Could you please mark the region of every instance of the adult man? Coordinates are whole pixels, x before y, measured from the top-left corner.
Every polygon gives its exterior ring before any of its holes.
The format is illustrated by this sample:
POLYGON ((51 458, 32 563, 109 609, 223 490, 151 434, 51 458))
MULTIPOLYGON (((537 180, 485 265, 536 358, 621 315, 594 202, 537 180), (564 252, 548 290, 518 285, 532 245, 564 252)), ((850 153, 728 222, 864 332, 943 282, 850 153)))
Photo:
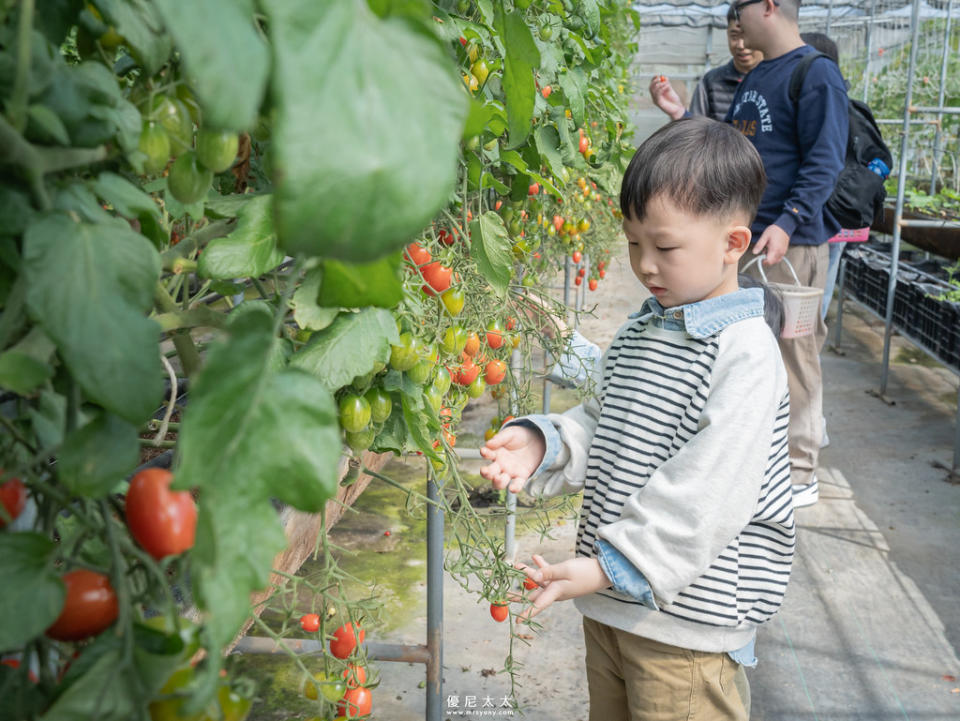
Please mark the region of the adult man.
MULTIPOLYGON (((734 12, 732 4, 727 14, 727 40, 732 59, 725 64, 709 71, 703 76, 693 91, 690 103, 690 113, 694 115, 704 115, 715 120, 724 120, 730 104, 743 77, 763 59, 762 53, 745 46, 741 29, 734 17, 734 12)), ((682 105, 679 97, 666 78, 661 81, 659 76, 654 76, 650 86, 651 97, 665 96, 678 105, 682 105)))
MULTIPOLYGON (((762 52, 765 59, 742 80, 726 118, 754 143, 763 160, 769 182, 752 228, 755 240, 753 254, 766 253, 767 278, 774 282, 794 283, 792 275, 780 260, 787 257, 803 285, 824 288, 828 266, 827 240, 841 228, 824 206, 833 189, 844 161, 849 125, 846 88, 837 65, 827 58, 819 58, 810 66, 796 104, 788 97, 791 74, 803 56, 815 51, 800 39, 798 23, 799 0, 735 0, 732 11, 740 26, 745 44, 762 52)), ((780 341, 780 348, 788 373, 791 402, 789 443, 795 506, 810 505, 818 499, 816 469, 822 435, 822 388, 819 352, 826 335, 826 326, 820 318, 813 335, 780 341)), ((660 95, 657 104, 675 119, 683 116, 683 109, 660 95)))

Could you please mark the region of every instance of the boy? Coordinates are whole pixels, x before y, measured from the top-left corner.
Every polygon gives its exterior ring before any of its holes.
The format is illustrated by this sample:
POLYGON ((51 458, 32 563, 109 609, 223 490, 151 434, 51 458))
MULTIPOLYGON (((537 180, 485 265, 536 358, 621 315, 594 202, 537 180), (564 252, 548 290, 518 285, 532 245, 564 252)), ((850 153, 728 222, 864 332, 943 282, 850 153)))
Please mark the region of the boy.
POLYGON ((789 409, 787 381, 775 338, 763 318, 763 290, 737 288, 737 263, 750 244, 749 225, 765 187, 762 162, 748 141, 732 127, 703 118, 691 118, 665 125, 639 148, 623 178, 621 202, 632 270, 654 296, 619 330, 598 368, 599 396, 561 415, 529 416, 506 426, 480 450, 489 463, 480 471, 495 487, 546 495, 583 491, 576 558, 552 565, 535 556, 538 569, 523 569, 542 587, 529 594, 533 605, 523 615, 530 618, 554 601, 574 598, 583 615, 591 721, 749 718, 749 692, 742 664, 752 664, 755 629, 779 609, 790 571, 795 537, 787 440, 789 409))

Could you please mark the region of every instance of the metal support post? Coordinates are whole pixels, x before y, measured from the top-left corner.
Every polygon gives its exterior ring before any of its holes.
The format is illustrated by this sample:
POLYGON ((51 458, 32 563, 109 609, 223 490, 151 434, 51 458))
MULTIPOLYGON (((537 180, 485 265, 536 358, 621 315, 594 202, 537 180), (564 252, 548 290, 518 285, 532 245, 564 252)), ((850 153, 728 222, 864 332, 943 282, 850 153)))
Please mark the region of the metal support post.
MULTIPOLYGON (((948 0, 943 41, 943 50, 939 81, 938 106, 944 107, 949 51, 949 44, 951 27, 953 0, 948 0)), ((942 139, 942 126, 938 123, 935 135, 933 153, 930 188, 929 194, 934 196, 937 192, 937 182, 939 158, 942 151, 941 145, 942 139)), ((942 115, 938 113, 937 120, 941 119, 942 115)))
POLYGON ((903 117, 903 128, 901 136, 896 204, 895 203, 890 273, 887 297, 881 379, 879 394, 882 398, 886 392, 889 373, 893 313, 895 289, 897 281, 902 219, 906 185, 908 139, 909 133, 913 86, 918 49, 919 29, 919 10, 920 0, 913 0, 911 19, 912 34, 903 117))
POLYGON ((835 327, 831 346, 834 351, 839 353, 842 339, 842 328, 844 307, 845 285, 845 274, 847 262, 845 257, 841 254, 837 283, 839 292, 838 297, 837 315, 834 325, 835 327))
MULTIPOLYGON (((514 563, 516 550, 516 520, 517 494, 507 490, 505 507, 506 511, 504 542, 504 556, 507 563, 514 563)), ((511 355, 511 370, 514 374, 521 369, 521 360, 519 350, 514 350, 511 355)), ((510 395, 510 414, 516 416, 520 410, 515 389, 511 388, 510 395)))
POLYGON ((428 472, 427 489, 427 497, 434 502, 427 505, 427 639, 428 659, 426 669, 426 721, 442 721, 443 715, 442 701, 443 695, 443 572, 444 537, 444 511, 440 501, 440 489, 436 481, 428 472))
POLYGON ((704 74, 711 69, 711 62, 710 57, 712 52, 713 38, 713 30, 712 25, 708 25, 706 29, 705 56, 703 72, 704 74))
POLYGON ((829 36, 831 31, 831 27, 833 8, 833 0, 829 0, 827 11, 825 26, 825 34, 829 36))
MULTIPOLYGON (((865 76, 862 100, 864 103, 868 103, 869 92, 871 84, 870 80, 871 76, 870 72, 873 50, 872 46, 873 36, 873 23, 871 22, 866 24, 866 64, 864 72, 865 76)), ((871 0, 870 16, 875 18, 876 10, 876 0, 871 0)))

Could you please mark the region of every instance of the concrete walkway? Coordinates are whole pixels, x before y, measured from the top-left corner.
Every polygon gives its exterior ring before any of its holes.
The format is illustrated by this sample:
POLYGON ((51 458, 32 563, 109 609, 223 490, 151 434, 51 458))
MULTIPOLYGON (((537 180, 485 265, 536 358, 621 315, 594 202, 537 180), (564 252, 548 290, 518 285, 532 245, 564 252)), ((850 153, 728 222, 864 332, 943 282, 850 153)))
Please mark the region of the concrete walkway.
MULTIPOLYGON (((957 562, 960 545, 960 486, 945 482, 952 455, 957 376, 919 361, 894 364, 887 394, 892 406, 867 392, 879 388, 882 327, 867 312, 855 310, 845 318, 843 355, 824 352, 825 405, 831 445, 821 454, 821 500, 816 506, 798 510, 799 548, 783 611, 760 631, 757 650, 761 665, 749 672, 753 698, 752 719, 772 721, 816 720, 828 721, 904 719, 919 721, 957 721, 960 717, 960 575, 957 562)), ((512 693, 507 675, 499 674, 509 649, 509 626, 493 622, 476 597, 448 580, 445 590, 445 695, 448 700, 447 718, 506 717, 498 707, 512 693)), ((529 721, 588 719, 580 616, 571 604, 558 604, 538 617, 544 627, 535 634, 518 627, 512 659, 521 666, 516 694, 529 721)), ((376 719, 423 719, 423 666, 382 664, 376 719)), ((521 559, 539 552, 551 561, 571 556, 576 528, 568 523, 556 527, 553 539, 518 538, 521 559)), ((636 285, 624 263, 614 263, 610 274, 620 276, 608 285, 612 303, 601 307, 624 309, 636 285)), ((619 310, 583 324, 587 336, 606 343, 627 312, 619 310)), ((396 641, 419 643, 424 639, 424 618, 415 618, 396 641)), ((908 346, 895 339, 893 357, 918 360, 908 346)))

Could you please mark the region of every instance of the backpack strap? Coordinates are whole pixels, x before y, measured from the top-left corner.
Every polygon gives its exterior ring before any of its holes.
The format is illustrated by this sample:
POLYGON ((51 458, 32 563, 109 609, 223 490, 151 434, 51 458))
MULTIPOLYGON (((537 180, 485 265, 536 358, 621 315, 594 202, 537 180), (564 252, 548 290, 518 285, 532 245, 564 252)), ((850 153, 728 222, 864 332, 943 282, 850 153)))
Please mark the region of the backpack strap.
POLYGON ((829 57, 819 51, 815 51, 804 56, 794 69, 791 75, 789 89, 789 98, 795 104, 799 99, 806 76, 812 63, 819 57, 829 57))

